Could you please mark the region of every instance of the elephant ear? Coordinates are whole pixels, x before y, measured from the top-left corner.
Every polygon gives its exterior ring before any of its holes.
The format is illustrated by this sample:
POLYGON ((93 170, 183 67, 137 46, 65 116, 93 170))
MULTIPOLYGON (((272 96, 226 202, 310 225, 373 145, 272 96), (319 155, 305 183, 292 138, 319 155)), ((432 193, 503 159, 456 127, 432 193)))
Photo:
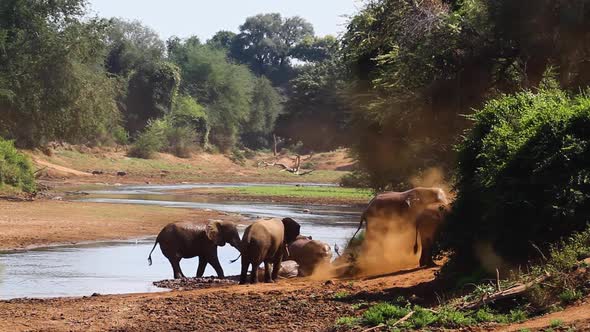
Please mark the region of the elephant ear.
POLYGON ((223 240, 221 232, 220 233, 221 222, 217 220, 212 220, 207 224, 205 230, 207 238, 208 238, 214 243, 219 246, 223 246, 226 244, 223 240))
POLYGON ((300 234, 300 227, 299 223, 298 223, 291 218, 283 218, 282 222, 284 226, 284 234, 285 242, 288 243, 295 241, 300 234))

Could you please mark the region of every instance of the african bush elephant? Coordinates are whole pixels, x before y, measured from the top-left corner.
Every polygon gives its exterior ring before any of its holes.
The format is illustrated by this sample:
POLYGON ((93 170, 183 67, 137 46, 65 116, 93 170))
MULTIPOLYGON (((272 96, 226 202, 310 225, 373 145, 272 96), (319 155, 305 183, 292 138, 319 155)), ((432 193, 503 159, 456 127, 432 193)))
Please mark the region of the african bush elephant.
POLYGON ((251 283, 257 283, 257 269, 260 263, 264 262, 265 273, 264 278, 264 282, 272 282, 278 278, 278 274, 282 260, 286 250, 286 246, 295 240, 300 233, 300 226, 297 222, 290 218, 285 218, 281 220, 275 219, 268 219, 260 220, 247 227, 242 238, 241 247, 241 271, 240 284, 245 284, 249 265, 252 265, 252 270, 250 278, 251 283), (273 264, 273 270, 271 276, 270 269, 270 264, 273 264))
POLYGON ((240 240, 236 225, 232 222, 228 221, 221 221, 213 220, 206 224, 195 222, 179 222, 169 224, 162 229, 156 239, 154 246, 149 254, 148 261, 150 265, 152 264, 151 255, 158 242, 164 256, 167 257, 173 269, 174 279, 185 278, 179 263, 182 258, 188 258, 199 257, 199 263, 196 276, 201 278, 205 270, 206 265, 209 264, 213 267, 220 278, 224 277, 223 270, 219 262, 217 252, 217 246, 223 246, 227 243, 239 250, 240 240))
POLYGON ((332 257, 332 252, 330 246, 323 242, 317 240, 313 240, 309 237, 302 236, 298 236, 297 239, 288 246, 288 257, 283 260, 292 260, 299 264, 299 276, 308 276, 312 274, 316 267, 317 267, 323 263, 329 263, 332 257))
POLYGON ((421 247, 420 260, 420 266, 426 266, 431 267, 436 265, 433 260, 433 244, 439 232, 438 232, 445 220, 445 218, 449 211, 448 205, 440 206, 435 205, 428 207, 416 217, 417 236, 416 241, 417 239, 416 247, 421 247))
POLYGON ((363 213, 358 227, 352 238, 354 238, 361 228, 365 221, 368 233, 369 227, 373 224, 372 220, 389 220, 393 222, 400 219, 415 219, 422 211, 432 204, 438 204, 447 205, 448 203, 446 196, 443 190, 439 188, 433 188, 417 187, 404 192, 386 192, 376 195, 369 203, 363 213))
POLYGON ((419 187, 403 192, 389 192, 378 194, 372 199, 363 213, 357 232, 361 229, 363 222, 366 222, 366 230, 364 239, 355 256, 355 267, 362 273, 370 275, 392 272, 398 270, 412 267, 418 264, 422 249, 417 220, 418 216, 431 206, 446 205, 447 201, 444 191, 439 188, 429 188, 419 187))

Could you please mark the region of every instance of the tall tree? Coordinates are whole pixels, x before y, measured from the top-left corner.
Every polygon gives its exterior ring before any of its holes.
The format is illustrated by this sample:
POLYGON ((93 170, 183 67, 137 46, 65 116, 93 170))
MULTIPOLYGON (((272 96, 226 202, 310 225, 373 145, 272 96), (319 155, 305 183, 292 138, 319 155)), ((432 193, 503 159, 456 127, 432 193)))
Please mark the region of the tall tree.
POLYGON ((261 14, 247 18, 244 24, 240 26, 240 33, 235 37, 231 52, 231 56, 244 64, 248 64, 255 74, 266 76, 278 85, 285 83, 291 76, 291 59, 293 55, 293 50, 304 38, 313 36, 314 32, 311 24, 299 17, 282 18, 277 12, 271 14, 261 14))
POLYGON ((40 1, 7 0, 0 2, 0 113, 0 135, 15 139, 19 146, 38 146, 57 139, 80 143, 98 143, 110 135, 118 125, 120 118, 114 100, 115 81, 105 76, 102 65, 105 53, 105 39, 106 21, 90 18, 82 19, 85 12, 85 2, 80 0, 40 1))

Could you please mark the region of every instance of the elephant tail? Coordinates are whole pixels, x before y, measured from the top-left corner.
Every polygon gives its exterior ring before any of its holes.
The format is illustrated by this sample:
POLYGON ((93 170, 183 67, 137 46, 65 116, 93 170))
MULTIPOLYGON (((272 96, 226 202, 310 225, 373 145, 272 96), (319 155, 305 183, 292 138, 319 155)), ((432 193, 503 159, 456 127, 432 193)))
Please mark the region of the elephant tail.
POLYGON ((362 227, 363 223, 366 223, 366 213, 364 212, 361 217, 359 225, 357 229, 353 235, 350 239, 348 243, 348 247, 349 247, 362 227))
POLYGON ((238 259, 242 256, 241 252, 240 254, 236 259, 230 260, 230 264, 232 264, 236 262, 237 260, 238 262, 238 259))
POLYGON ((147 261, 148 259, 148 263, 150 267, 152 264, 152 260, 151 255, 155 249, 156 246, 159 242, 159 237, 157 237, 153 247, 150 252, 147 261))

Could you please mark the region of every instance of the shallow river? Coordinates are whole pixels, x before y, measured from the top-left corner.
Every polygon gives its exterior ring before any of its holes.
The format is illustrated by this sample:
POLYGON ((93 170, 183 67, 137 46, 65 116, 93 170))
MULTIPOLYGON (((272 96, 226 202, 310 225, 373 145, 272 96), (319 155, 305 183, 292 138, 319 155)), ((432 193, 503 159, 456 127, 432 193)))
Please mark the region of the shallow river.
MULTIPOLYGON (((154 238, 124 241, 93 243, 84 245, 64 246, 17 252, 0 253, 0 299, 6 299, 28 297, 41 298, 63 296, 87 296, 93 293, 107 294, 162 291, 151 283, 172 277, 172 270, 169 263, 158 248, 154 251, 152 267, 147 265, 147 256, 153 245, 154 238)), ((126 203, 164 206, 174 208, 185 208, 208 209, 232 213, 238 213, 250 218, 263 217, 290 217, 301 223, 301 233, 326 242, 333 246, 337 244, 342 247, 358 225, 359 209, 350 207, 248 202, 216 201, 201 202, 189 195, 167 194, 164 190, 240 186, 241 184, 228 184, 194 185, 185 184, 174 186, 169 185, 123 186, 107 190, 88 192, 89 195, 71 197, 71 199, 90 202, 126 203)), ((238 275, 240 268, 239 262, 229 265, 229 260, 237 257, 238 253, 232 246, 227 245, 218 249, 220 260, 226 275, 238 275)), ((181 260, 181 266, 186 276, 195 276, 198 259, 181 260)), ((214 271, 208 264, 205 276, 215 275, 214 271)))

